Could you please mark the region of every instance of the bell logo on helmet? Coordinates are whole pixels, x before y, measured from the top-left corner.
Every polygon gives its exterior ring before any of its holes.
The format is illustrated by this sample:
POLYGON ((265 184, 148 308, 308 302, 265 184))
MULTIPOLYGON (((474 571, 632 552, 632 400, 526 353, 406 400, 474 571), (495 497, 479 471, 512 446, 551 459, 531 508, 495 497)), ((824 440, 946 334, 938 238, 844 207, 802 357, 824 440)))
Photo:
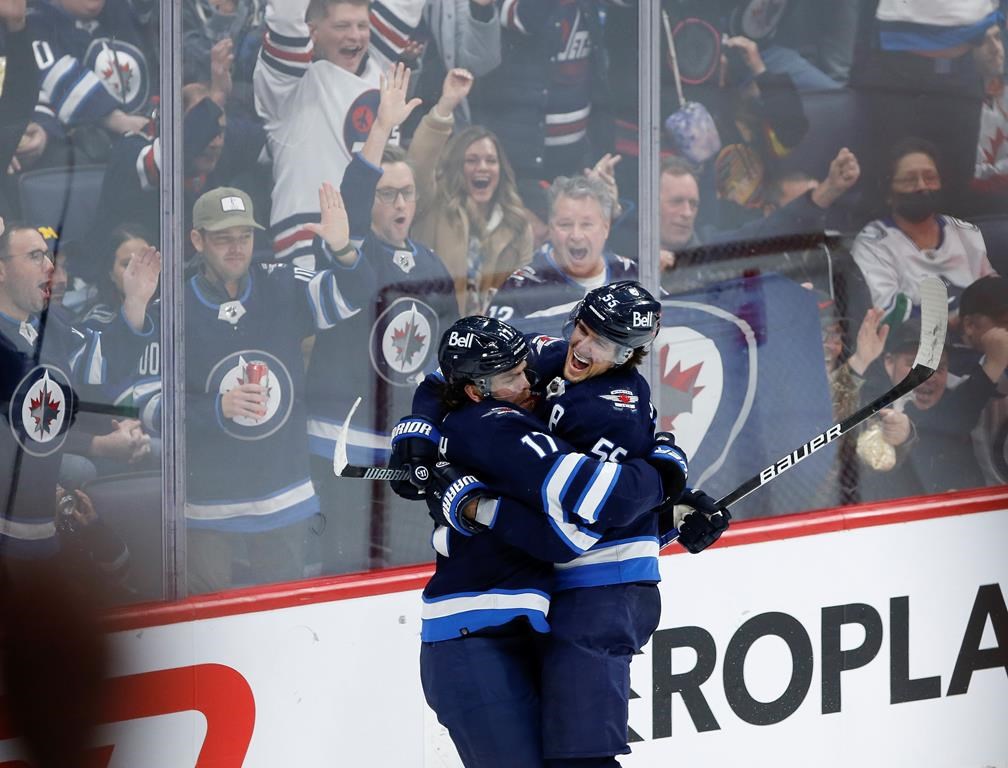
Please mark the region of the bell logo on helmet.
POLYGON ((635 328, 651 328, 654 324, 654 312, 648 312, 644 313, 637 311, 633 311, 632 316, 632 326, 635 328))
POLYGON ((461 334, 456 331, 451 331, 448 340, 448 346, 453 347, 459 347, 468 349, 472 347, 474 340, 474 334, 472 333, 461 334))

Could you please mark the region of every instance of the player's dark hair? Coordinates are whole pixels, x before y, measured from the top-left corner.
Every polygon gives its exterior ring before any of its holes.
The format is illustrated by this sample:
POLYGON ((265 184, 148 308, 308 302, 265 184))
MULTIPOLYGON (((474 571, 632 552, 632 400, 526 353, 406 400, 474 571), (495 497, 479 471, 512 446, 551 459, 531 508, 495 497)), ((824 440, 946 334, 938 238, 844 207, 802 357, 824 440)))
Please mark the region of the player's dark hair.
POLYGON ((465 390, 465 386, 471 382, 456 382, 451 384, 444 382, 435 385, 435 390, 443 407, 448 411, 453 411, 458 409, 462 406, 471 402, 465 390))
POLYGON ((23 230, 35 230, 35 228, 19 220, 4 219, 4 230, 0 237, 0 260, 7 260, 10 256, 10 242, 11 238, 15 232, 23 230))
POLYGON ((616 368, 616 370, 624 370, 628 371, 639 367, 648 354, 650 348, 646 347, 634 348, 632 355, 627 361, 616 368))

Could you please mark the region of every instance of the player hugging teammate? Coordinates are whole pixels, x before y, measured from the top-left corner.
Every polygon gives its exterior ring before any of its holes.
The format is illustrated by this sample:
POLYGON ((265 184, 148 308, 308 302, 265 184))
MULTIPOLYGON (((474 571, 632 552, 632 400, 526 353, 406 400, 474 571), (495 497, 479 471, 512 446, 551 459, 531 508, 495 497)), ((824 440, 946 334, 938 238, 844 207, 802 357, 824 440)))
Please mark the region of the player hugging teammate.
POLYGON ((393 434, 392 466, 412 469, 412 480, 393 484, 400 496, 425 499, 435 523, 436 572, 424 590, 421 671, 425 697, 449 732, 467 766, 615 766, 615 755, 628 753, 629 664, 657 627, 660 614, 658 553, 661 545, 677 538, 691 553, 703 550, 727 528, 730 515, 703 492, 687 488, 687 460, 670 433, 655 433, 649 386, 636 369, 658 331, 661 305, 637 282, 623 281, 593 290, 572 310, 563 339, 523 335, 501 321, 479 316, 463 318, 444 333, 439 348, 440 370, 422 383, 414 399, 414 414, 402 420, 393 434))

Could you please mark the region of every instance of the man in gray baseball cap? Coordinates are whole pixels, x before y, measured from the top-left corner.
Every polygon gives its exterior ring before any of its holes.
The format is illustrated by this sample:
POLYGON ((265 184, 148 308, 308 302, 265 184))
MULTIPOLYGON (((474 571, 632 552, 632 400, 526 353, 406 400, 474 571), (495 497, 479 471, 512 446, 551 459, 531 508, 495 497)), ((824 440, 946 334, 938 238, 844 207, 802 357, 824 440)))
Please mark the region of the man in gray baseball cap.
POLYGON ((202 277, 232 299, 237 296, 251 264, 254 242, 254 229, 265 229, 255 221, 251 198, 243 191, 230 187, 218 187, 203 194, 195 203, 193 213, 193 228, 190 233, 191 242, 202 259, 201 269, 202 277))

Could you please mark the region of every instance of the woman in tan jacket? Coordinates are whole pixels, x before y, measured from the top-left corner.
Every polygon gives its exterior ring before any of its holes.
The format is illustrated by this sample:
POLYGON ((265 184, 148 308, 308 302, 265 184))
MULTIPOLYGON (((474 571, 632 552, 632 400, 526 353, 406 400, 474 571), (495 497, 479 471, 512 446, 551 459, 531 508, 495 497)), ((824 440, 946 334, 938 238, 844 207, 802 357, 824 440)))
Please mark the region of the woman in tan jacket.
POLYGON ((531 260, 533 246, 532 233, 516 188, 514 174, 496 136, 486 128, 474 126, 465 129, 452 138, 454 108, 468 94, 473 78, 466 70, 453 69, 446 76, 439 101, 420 121, 408 151, 408 158, 415 171, 418 199, 417 212, 412 231, 415 239, 429 246, 441 258, 454 280, 460 313, 464 315, 484 312, 495 292, 511 273, 531 260))

